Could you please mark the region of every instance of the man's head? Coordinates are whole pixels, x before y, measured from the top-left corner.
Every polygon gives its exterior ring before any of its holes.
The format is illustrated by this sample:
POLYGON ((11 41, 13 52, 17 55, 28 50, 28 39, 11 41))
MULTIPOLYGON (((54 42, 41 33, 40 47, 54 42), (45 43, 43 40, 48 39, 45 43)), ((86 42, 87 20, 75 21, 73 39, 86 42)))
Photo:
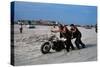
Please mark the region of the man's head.
POLYGON ((61 29, 63 29, 63 25, 62 24, 58 24, 58 27, 61 29))
POLYGON ((74 27, 76 25, 73 24, 69 25, 74 27))
POLYGON ((73 24, 70 25, 71 29, 72 28, 76 26, 73 24))
POLYGON ((71 27, 71 31, 73 31, 75 29, 75 25, 73 24, 71 24, 70 27, 71 27))

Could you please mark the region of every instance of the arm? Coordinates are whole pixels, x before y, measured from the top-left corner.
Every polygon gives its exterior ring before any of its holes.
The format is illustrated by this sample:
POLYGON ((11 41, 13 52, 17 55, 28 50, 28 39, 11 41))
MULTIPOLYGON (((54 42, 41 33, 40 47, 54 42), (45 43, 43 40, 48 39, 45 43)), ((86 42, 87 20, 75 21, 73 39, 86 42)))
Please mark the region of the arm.
POLYGON ((76 32, 76 28, 71 28, 71 32, 73 33, 76 32))
POLYGON ((58 32, 62 32, 62 31, 59 27, 56 29, 51 30, 51 32, 57 33, 58 32))
POLYGON ((58 33, 56 32, 61 32, 61 30, 51 30, 51 32, 58 33))

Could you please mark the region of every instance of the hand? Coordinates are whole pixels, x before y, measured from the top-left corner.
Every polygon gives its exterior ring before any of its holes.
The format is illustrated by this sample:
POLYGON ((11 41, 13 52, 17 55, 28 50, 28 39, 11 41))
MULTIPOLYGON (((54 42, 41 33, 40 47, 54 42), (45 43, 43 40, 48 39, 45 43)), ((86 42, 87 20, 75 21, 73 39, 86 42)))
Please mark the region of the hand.
POLYGON ((71 39, 74 39, 72 36, 71 39))
POLYGON ((54 32, 52 29, 51 32, 54 32))

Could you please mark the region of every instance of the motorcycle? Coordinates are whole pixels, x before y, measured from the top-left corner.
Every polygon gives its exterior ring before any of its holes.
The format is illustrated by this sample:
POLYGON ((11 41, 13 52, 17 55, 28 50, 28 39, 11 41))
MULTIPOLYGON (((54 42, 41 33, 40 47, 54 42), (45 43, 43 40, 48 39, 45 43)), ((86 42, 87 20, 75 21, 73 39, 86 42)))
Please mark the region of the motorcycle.
POLYGON ((66 44, 65 46, 66 42, 66 39, 64 38, 59 38, 61 39, 58 38, 54 35, 52 36, 45 42, 41 45, 41 52, 44 54, 46 54, 50 52, 50 50, 56 50, 54 51, 58 52, 66 48, 66 44))

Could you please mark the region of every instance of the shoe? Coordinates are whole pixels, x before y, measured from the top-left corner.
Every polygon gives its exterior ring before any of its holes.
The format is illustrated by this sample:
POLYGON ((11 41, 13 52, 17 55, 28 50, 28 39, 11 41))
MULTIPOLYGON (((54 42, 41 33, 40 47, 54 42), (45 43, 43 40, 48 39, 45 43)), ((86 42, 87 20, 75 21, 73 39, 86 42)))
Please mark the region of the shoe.
POLYGON ((79 50, 82 48, 78 47, 79 50))
POLYGON ((67 52, 69 52, 69 49, 66 49, 67 52))
POLYGON ((66 52, 71 52, 69 50, 66 52))
POLYGON ((86 48, 86 46, 82 46, 82 48, 86 48))
POLYGON ((72 50, 75 50, 75 48, 72 48, 72 50))

